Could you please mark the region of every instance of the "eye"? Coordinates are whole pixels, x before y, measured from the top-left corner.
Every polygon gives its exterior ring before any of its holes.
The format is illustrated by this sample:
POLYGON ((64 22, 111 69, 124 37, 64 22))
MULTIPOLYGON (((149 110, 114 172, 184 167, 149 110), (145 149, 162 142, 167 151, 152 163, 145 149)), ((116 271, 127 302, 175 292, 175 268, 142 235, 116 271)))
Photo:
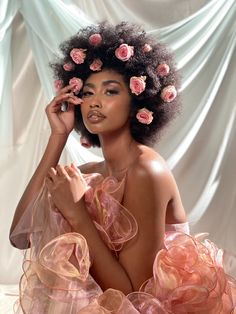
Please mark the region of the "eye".
POLYGON ((83 91, 82 93, 82 97, 88 97, 94 94, 90 91, 83 91))
POLYGON ((115 89, 108 89, 107 91, 106 89, 106 94, 109 95, 115 95, 119 93, 119 91, 115 89))

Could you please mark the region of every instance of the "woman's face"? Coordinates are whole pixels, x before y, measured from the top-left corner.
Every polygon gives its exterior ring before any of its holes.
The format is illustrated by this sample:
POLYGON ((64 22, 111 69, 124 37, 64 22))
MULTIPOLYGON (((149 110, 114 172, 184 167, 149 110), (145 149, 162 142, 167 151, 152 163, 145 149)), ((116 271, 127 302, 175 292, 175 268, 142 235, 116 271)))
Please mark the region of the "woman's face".
POLYGON ((106 70, 91 74, 84 84, 83 89, 83 102, 81 105, 81 110, 84 124, 90 133, 97 134, 103 134, 117 130, 129 126, 129 114, 131 102, 131 96, 127 85, 124 80, 122 75, 112 70, 106 70))

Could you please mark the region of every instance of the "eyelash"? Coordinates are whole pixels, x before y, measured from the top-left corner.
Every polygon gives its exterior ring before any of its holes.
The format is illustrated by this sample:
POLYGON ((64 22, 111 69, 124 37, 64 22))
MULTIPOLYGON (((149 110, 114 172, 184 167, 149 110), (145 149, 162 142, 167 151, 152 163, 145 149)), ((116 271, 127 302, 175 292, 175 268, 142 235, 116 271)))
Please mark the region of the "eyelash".
MULTIPOLYGON (((105 93, 110 93, 111 95, 115 95, 119 93, 120 92, 114 89, 109 89, 105 91, 107 92, 105 93)), ((87 97, 93 95, 93 92, 89 91, 86 91, 82 93, 83 98, 84 97, 87 97)))

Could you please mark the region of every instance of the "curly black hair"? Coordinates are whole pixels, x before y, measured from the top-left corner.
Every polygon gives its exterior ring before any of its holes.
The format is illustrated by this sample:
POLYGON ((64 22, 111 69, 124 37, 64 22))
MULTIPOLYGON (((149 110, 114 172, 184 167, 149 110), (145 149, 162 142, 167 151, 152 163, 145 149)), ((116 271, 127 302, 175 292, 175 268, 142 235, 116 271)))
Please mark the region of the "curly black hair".
MULTIPOLYGON (((139 95, 132 94, 132 99, 130 109, 130 129, 132 137, 139 143, 150 145, 156 141, 159 134, 165 125, 174 118, 179 111, 180 105, 180 99, 179 94, 172 100, 164 101, 161 93, 166 86, 174 86, 177 92, 180 86, 180 76, 174 61, 174 55, 166 45, 157 41, 143 30, 139 25, 122 22, 115 26, 103 21, 97 25, 93 25, 82 29, 76 34, 61 44, 60 49, 63 56, 50 65, 53 70, 55 79, 63 80, 63 86, 68 85, 71 78, 76 77, 80 78, 84 82, 94 72, 89 67, 94 59, 99 59, 103 62, 102 69, 111 69, 123 75, 124 80, 129 85, 130 78, 134 76, 138 77, 142 76, 146 76, 146 89, 139 95), (134 47, 134 54, 126 61, 122 61, 115 56, 115 50, 122 44, 126 44, 134 47), (138 110, 144 107, 153 112, 153 121, 149 124, 143 124, 138 121, 136 117, 138 110), (74 63, 69 52, 75 48, 86 49, 86 57, 83 63, 79 64, 74 63), (101 34, 102 41, 97 45, 95 45, 89 41, 89 37, 94 34, 101 34), (158 65, 168 65, 168 74, 164 75, 159 75, 157 71, 158 65), (66 63, 73 64, 72 70, 66 71, 63 66, 66 63), (143 49, 146 43, 150 49, 143 49)), ((94 146, 100 146, 98 135, 90 133, 84 125, 80 109, 80 106, 75 106, 75 130, 88 140, 94 146)))

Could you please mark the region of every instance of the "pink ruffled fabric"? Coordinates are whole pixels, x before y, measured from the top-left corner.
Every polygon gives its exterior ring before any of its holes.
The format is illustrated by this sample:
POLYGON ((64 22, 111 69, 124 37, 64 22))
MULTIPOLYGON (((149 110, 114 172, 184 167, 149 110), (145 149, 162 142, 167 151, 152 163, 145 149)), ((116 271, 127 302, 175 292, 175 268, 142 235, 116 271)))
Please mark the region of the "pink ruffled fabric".
MULTIPOLYGON (((52 314, 64 313, 69 314, 105 313, 124 314, 134 314, 138 313, 149 314, 156 313, 160 314, 199 313, 203 314, 232 313, 236 312, 236 281, 224 272, 222 263, 223 259, 223 251, 218 249, 215 244, 208 240, 202 241, 201 235, 195 236, 188 235, 188 224, 168 225, 168 230, 179 230, 166 232, 163 249, 158 252, 153 267, 153 277, 143 284, 138 292, 134 292, 126 296, 121 292, 110 288, 104 292, 89 273, 90 263, 89 251, 86 240, 82 235, 72 232, 70 226, 59 212, 51 205, 50 195, 44 187, 39 196, 27 210, 11 236, 11 242, 22 248, 26 246, 26 242, 30 241, 30 250, 26 251, 23 266, 24 272, 20 282, 20 295, 17 313, 52 314)), ((125 178, 119 182, 113 177, 104 178, 98 174, 82 175, 87 185, 85 196, 86 206, 94 223, 108 247, 115 252, 119 252, 124 244, 135 236, 138 231, 137 223, 129 211, 121 205, 125 186, 125 178)))
POLYGON ((201 242, 197 236, 192 236, 179 232, 167 232, 165 235, 164 248, 158 252, 153 265, 153 277, 143 284, 140 290, 145 294, 133 293, 128 296, 133 304, 137 304, 137 308, 144 306, 149 302, 152 310, 154 299, 162 309, 163 313, 171 313, 175 314, 186 313, 199 313, 203 314, 224 313, 232 313, 236 308, 236 296, 235 292, 236 286, 236 281, 225 273, 223 269, 223 252, 216 247, 215 244, 208 240, 201 242))

